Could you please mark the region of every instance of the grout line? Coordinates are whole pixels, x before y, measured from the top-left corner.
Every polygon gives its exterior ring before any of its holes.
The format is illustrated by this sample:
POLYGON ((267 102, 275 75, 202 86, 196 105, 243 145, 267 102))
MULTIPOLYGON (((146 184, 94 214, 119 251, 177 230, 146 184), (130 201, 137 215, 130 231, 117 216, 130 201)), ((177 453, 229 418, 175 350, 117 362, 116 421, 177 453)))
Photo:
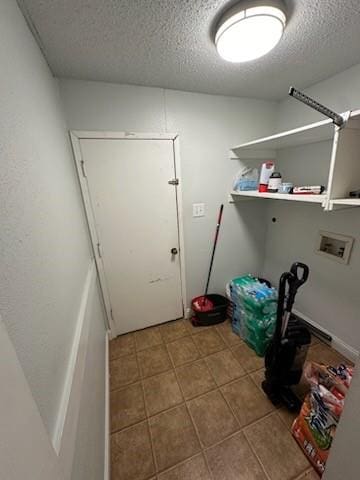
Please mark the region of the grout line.
POLYGON ((226 398, 220 387, 219 386, 219 390, 222 397, 228 407, 235 419, 238 425, 240 430, 243 428, 241 425, 239 420, 235 412, 226 398))
POLYGON ((273 416, 277 414, 277 411, 275 410, 268 413, 262 417, 254 421, 243 427, 243 430, 245 434, 247 430, 256 425, 265 419, 266 419, 269 417, 273 416))
POLYGON ((166 469, 161 471, 160 475, 169 473, 178 467, 182 466, 183 465, 187 462, 192 460, 197 457, 202 456, 204 457, 203 451, 200 451, 190 457, 187 458, 171 466, 166 469))
POLYGON ((229 440, 237 435, 242 434, 243 434, 243 431, 244 427, 242 427, 234 432, 233 432, 227 436, 211 445, 206 447, 204 447, 204 452, 206 452, 214 447, 216 447, 229 440))
POLYGON ((202 450, 202 455, 205 461, 205 463, 211 478, 214 480, 215 480, 215 478, 210 466, 206 453, 205 449, 202 450))
MULTIPOLYGON (((187 405, 186 401, 184 399, 184 404, 178 405, 173 408, 166 410, 166 412, 168 412, 177 408, 184 405, 188 414, 196 435, 198 439, 200 450, 193 455, 182 460, 182 461, 175 464, 160 471, 156 463, 156 472, 157 474, 162 473, 179 465, 187 461, 197 455, 201 454, 203 450, 199 435, 195 426, 187 405)), ((175 365, 171 356, 168 352, 171 361, 176 379, 177 382, 181 393, 183 397, 185 399, 184 393, 181 387, 181 385, 178 378, 176 370, 175 365)), ((165 344, 165 348, 168 350, 167 344, 165 344)))
MULTIPOLYGON (((191 422, 193 426, 194 430, 198 440, 201 451, 203 451, 203 448, 201 439, 199 433, 197 429, 194 421, 191 414, 188 404, 189 403, 185 400, 185 406, 191 422)), ((180 389, 184 399, 185 399, 185 394, 184 394, 183 390, 179 381, 178 375, 175 367, 175 363, 173 362, 176 379, 178 383, 180 389)))
MULTIPOLYGON (((215 378, 215 376, 211 369, 210 368, 206 359, 210 357, 209 356, 207 357, 203 357, 205 358, 201 359, 205 365, 205 366, 211 377, 214 383, 217 388, 220 388, 220 384, 219 386, 215 378)), ((196 398, 195 396, 194 398, 196 398)))
POLYGON ((283 406, 280 406, 280 407, 276 409, 276 412, 281 420, 285 426, 290 432, 291 434, 291 426, 289 426, 280 414, 280 412, 283 406))
POLYGON ((272 480, 260 458, 256 452, 246 435, 246 433, 244 430, 243 435, 244 433, 244 437, 250 449, 257 460, 260 466, 260 467, 263 471, 265 476, 268 480, 272 480))
POLYGON ((135 353, 141 353, 141 352, 149 350, 149 349, 157 347, 162 345, 166 342, 164 342, 162 336, 161 338, 161 342, 156 343, 148 346, 144 348, 140 348, 135 347, 135 353))
POLYGON ((112 430, 111 434, 126 430, 139 424, 142 423, 147 420, 153 419, 153 418, 176 409, 177 408, 183 406, 185 406, 185 401, 182 401, 182 402, 176 405, 171 406, 171 407, 151 415, 147 413, 146 402, 145 403, 146 417, 131 424, 113 431, 112 430))
MULTIPOLYGON (((148 411, 147 404, 145 396, 145 391, 143 381, 142 379, 140 382, 141 383, 142 393, 143 400, 147 424, 150 443, 151 448, 152 456, 155 472, 155 477, 158 469, 157 467, 157 463, 155 454, 154 443, 151 431, 148 411)), ((138 370, 140 368, 139 365, 139 360, 137 355, 136 353, 136 358, 138 366, 138 370)))
POLYGON ((309 468, 305 470, 297 476, 292 479, 295 480, 303 480, 304 476, 306 476, 312 472, 312 469, 309 469, 309 468))

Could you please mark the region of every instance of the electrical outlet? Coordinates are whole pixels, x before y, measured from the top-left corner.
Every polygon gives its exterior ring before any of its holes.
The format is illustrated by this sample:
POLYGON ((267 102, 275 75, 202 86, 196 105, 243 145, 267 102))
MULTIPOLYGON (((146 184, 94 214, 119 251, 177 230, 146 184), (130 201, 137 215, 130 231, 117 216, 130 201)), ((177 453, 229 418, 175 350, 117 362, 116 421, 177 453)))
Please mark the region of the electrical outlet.
POLYGON ((203 203, 194 203, 193 206, 193 217, 201 217, 205 216, 205 204, 203 203))

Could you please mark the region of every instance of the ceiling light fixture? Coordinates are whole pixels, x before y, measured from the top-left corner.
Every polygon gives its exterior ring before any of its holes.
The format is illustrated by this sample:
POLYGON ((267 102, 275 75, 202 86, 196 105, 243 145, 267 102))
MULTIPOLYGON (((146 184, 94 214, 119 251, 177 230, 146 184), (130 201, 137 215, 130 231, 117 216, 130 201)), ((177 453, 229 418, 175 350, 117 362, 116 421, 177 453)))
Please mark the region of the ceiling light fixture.
POLYGON ((281 1, 277 0, 267 0, 242 2, 234 6, 222 16, 218 24, 215 39, 215 45, 220 56, 224 59, 230 62, 246 62, 261 57, 266 54, 276 46, 282 37, 286 22, 286 16, 284 7, 281 1))

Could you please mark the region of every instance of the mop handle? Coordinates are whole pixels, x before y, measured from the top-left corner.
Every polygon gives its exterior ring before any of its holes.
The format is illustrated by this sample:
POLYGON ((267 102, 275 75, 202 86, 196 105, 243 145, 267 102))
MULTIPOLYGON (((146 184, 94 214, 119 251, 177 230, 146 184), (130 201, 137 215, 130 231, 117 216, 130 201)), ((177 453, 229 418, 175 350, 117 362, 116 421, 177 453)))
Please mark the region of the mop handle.
POLYGON ((220 207, 219 214, 216 229, 212 254, 211 258, 209 271, 205 290, 204 297, 204 303, 205 303, 209 285, 212 269, 214 258, 217 243, 219 232, 220 226, 221 224, 224 205, 222 203, 220 207))

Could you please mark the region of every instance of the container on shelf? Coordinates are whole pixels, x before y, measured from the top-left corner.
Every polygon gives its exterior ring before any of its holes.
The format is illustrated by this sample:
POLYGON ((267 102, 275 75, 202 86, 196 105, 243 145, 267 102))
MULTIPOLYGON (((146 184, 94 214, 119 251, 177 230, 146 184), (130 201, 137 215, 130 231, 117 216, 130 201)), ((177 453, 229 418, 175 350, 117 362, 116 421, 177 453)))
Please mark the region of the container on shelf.
POLYGON ((268 186, 270 178, 275 168, 274 162, 270 161, 267 161, 262 164, 259 181, 259 192, 267 192, 268 190, 268 186))
POLYGON ((267 191, 271 193, 277 193, 281 184, 282 184, 282 177, 280 172, 273 172, 270 177, 267 191))
POLYGON ((284 182, 280 184, 278 191, 278 193, 288 194, 291 193, 293 187, 293 183, 289 182, 284 182))

